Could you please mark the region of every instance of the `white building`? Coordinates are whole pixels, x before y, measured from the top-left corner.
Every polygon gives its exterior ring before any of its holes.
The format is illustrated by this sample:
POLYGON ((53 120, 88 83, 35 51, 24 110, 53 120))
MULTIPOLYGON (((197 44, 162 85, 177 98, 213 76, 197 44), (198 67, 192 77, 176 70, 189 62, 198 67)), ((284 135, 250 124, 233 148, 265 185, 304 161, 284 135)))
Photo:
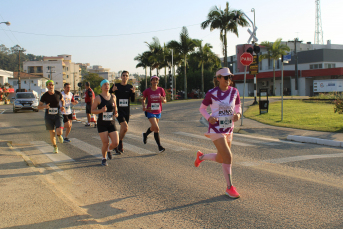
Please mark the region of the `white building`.
POLYGON ((13 78, 13 72, 0 69, 0 84, 3 85, 6 83, 7 83, 10 81, 7 79, 12 78, 13 78))
POLYGON ((77 85, 81 80, 81 69, 78 64, 73 63, 71 60, 71 55, 63 54, 56 57, 44 57, 42 61, 25 61, 23 64, 23 70, 24 72, 51 79, 55 82, 55 89, 61 91, 63 88, 64 83, 70 83, 72 91, 77 91, 80 89, 77 85))
MULTIPOLYGON (((36 91, 40 97, 44 92, 48 91, 46 89, 46 81, 50 79, 47 78, 42 76, 39 76, 22 72, 20 73, 21 85, 21 89, 25 89, 27 91, 36 91)), ((9 78, 9 84, 12 85, 15 91, 17 90, 19 86, 18 83, 18 72, 14 72, 13 77, 14 78, 9 78)))
POLYGON ((110 72, 110 68, 103 68, 102 66, 98 65, 93 65, 92 67, 88 67, 87 70, 87 71, 91 73, 95 73, 99 75, 101 77, 110 81, 111 82, 113 82, 117 76, 118 75, 114 72, 110 72))

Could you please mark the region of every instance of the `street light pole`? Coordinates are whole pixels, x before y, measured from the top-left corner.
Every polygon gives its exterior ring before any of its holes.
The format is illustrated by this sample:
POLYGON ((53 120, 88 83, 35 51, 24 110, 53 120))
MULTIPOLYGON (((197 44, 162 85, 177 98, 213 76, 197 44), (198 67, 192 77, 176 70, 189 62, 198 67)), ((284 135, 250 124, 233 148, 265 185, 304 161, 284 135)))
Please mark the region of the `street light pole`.
MULTIPOLYGON (((257 76, 258 75, 254 74, 254 100, 253 105, 258 104, 257 99, 257 76)), ((253 8, 252 7, 251 12, 253 12, 254 14, 254 22, 253 26, 254 30, 254 34, 256 37, 256 33, 255 29, 256 25, 255 26, 255 9, 253 8)), ((255 43, 254 40, 252 41, 253 45, 255 43)))

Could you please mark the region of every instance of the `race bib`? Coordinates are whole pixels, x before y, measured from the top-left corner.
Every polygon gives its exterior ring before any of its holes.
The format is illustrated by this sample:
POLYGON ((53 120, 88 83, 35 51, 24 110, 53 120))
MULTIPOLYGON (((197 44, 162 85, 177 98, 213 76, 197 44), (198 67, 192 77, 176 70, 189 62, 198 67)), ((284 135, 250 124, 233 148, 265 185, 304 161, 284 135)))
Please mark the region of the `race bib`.
POLYGON ((52 114, 53 115, 58 114, 58 108, 49 108, 48 113, 48 114, 52 114))
POLYGON ((151 103, 151 110, 159 110, 160 108, 160 104, 158 103, 151 103))
POLYGON ((113 112, 103 112, 103 120, 106 121, 112 121, 113 119, 113 112))
POLYGON ((219 124, 220 128, 222 128, 226 129, 232 127, 233 124, 232 119, 233 116, 221 116, 223 117, 219 117, 219 124))
POLYGON ((119 107, 128 107, 128 99, 119 99, 119 107))

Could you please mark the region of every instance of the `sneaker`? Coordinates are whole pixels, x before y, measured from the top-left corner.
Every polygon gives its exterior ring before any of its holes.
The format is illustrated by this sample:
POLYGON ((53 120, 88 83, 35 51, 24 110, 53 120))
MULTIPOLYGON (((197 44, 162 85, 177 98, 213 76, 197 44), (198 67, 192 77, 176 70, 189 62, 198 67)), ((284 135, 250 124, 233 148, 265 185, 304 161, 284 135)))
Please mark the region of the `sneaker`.
POLYGON ((161 146, 159 146, 159 153, 161 153, 165 151, 165 150, 166 149, 161 146))
POLYGON ((230 197, 233 198, 239 198, 240 196, 238 192, 237 192, 235 187, 233 186, 231 186, 229 190, 229 188, 226 189, 226 193, 225 194, 230 197))
POLYGON ((67 143, 71 142, 70 141, 68 138, 64 138, 64 142, 67 143))
POLYGON ((109 158, 111 161, 112 157, 112 154, 109 150, 107 153, 108 160, 109 158))
POLYGON ((53 153, 58 153, 58 147, 54 147, 53 153))
POLYGON ((94 128, 98 127, 97 126, 97 124, 94 124, 94 128))
POLYGON ((119 144, 117 148, 118 148, 118 152, 119 150, 122 154, 124 152, 123 145, 122 141, 121 143, 120 141, 119 144))
POLYGON ((143 143, 146 144, 147 142, 147 137, 146 133, 142 133, 143 137, 143 143))
POLYGON ((117 149, 119 148, 117 147, 113 149, 116 153, 117 155, 121 155, 123 153, 117 149))
POLYGON ((194 163, 195 167, 199 167, 200 163, 205 160, 200 160, 200 156, 203 156, 203 153, 201 151, 197 151, 196 155, 196 159, 194 163))
POLYGON ((108 166, 107 161, 106 159, 102 159, 102 161, 101 165, 104 166, 108 166))
POLYGON ((84 125, 86 126, 84 127, 89 127, 91 125, 88 123, 84 125))
POLYGON ((64 141, 63 137, 60 135, 58 136, 57 137, 58 141, 61 143, 65 142, 64 141))

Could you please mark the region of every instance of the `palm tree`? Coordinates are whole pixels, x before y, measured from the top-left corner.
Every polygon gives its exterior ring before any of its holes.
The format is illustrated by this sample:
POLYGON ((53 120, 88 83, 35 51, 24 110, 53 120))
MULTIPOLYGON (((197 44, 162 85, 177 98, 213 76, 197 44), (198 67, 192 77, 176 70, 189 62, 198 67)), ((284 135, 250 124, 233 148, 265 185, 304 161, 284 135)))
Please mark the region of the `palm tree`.
POLYGON ((149 53, 145 52, 141 54, 139 54, 133 59, 140 62, 136 65, 136 68, 143 67, 145 71, 145 88, 147 88, 147 67, 149 67, 149 59, 148 54, 149 53))
POLYGON ((199 49, 195 52, 193 54, 194 57, 199 63, 198 67, 201 67, 201 74, 202 92, 202 96, 204 96, 204 66, 207 62, 208 63, 220 64, 220 60, 211 50, 211 48, 214 48, 208 43, 206 43, 203 47, 202 44, 202 40, 195 40, 196 45, 198 48, 199 49))
POLYGON ((163 50, 162 46, 161 46, 158 38, 157 37, 153 37, 153 42, 150 43, 146 42, 145 42, 148 46, 151 54, 149 58, 150 62, 152 62, 152 69, 156 69, 157 77, 158 75, 158 70, 163 63, 164 59, 163 50))
POLYGON ((168 47, 173 49, 177 52, 184 57, 184 83, 185 99, 187 99, 187 78, 186 71, 187 59, 187 55, 194 50, 195 46, 196 46, 194 40, 189 37, 187 28, 185 27, 183 27, 180 34, 180 42, 175 41, 175 40, 170 41, 167 45, 168 47))
POLYGON ((260 61, 264 59, 273 59, 273 95, 275 95, 275 60, 278 60, 282 55, 286 55, 287 54, 286 51, 290 51, 290 49, 287 45, 283 44, 281 44, 281 38, 278 38, 275 42, 271 42, 265 41, 260 44, 260 46, 262 46, 266 47, 267 51, 267 53, 263 54, 260 55, 259 59, 260 61))
POLYGON ((238 38, 238 30, 237 25, 244 27, 249 25, 249 24, 243 15, 243 12, 239 10, 235 10, 229 11, 229 2, 226 2, 226 8, 222 11, 220 7, 214 6, 210 11, 207 16, 207 20, 201 23, 201 28, 206 29, 210 25, 210 31, 216 29, 220 29, 220 40, 222 41, 224 48, 224 67, 228 67, 227 56, 227 32, 233 32, 238 38))

